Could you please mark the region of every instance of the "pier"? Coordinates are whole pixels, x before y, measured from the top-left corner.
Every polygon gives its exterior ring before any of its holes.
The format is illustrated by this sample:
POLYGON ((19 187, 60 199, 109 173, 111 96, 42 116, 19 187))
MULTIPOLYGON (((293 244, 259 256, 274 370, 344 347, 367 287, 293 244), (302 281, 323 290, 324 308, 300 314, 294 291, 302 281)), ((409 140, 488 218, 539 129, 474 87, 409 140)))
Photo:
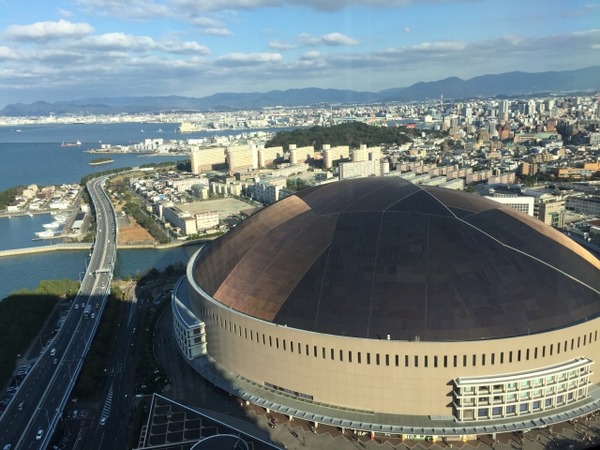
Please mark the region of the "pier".
POLYGON ((14 256, 47 252, 54 251, 84 250, 88 250, 92 248, 92 243, 60 243, 58 244, 14 249, 0 250, 0 257, 7 257, 14 256))

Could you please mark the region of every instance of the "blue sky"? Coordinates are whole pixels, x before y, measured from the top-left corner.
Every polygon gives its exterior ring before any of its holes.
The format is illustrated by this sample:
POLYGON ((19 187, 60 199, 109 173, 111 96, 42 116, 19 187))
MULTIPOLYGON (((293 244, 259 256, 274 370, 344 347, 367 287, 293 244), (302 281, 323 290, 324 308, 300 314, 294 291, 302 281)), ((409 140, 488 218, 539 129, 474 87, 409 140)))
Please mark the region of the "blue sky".
POLYGON ((37 100, 54 101, 96 97, 159 95, 178 95, 200 97, 222 92, 264 92, 276 89, 313 87, 377 91, 456 76, 466 79, 483 74, 516 71, 536 72, 552 70, 566 70, 600 64, 600 1, 593 0, 344 0, 0 0, 0 108, 11 103, 29 103, 37 100))

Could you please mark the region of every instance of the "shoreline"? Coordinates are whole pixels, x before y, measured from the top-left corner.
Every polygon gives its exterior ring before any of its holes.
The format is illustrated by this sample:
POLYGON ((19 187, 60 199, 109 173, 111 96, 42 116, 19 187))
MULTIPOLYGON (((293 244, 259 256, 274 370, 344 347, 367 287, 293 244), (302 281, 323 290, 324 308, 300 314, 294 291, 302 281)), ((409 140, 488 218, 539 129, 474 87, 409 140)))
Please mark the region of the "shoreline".
MULTIPOLYGON (((92 248, 93 243, 58 243, 60 244, 55 244, 33 247, 28 247, 13 249, 0 250, 0 258, 48 252, 59 251, 88 250, 92 248)), ((148 249, 165 250, 177 247, 198 244, 211 239, 201 239, 199 240, 175 242, 166 244, 148 243, 117 244, 117 249, 123 250, 128 249, 148 249)))

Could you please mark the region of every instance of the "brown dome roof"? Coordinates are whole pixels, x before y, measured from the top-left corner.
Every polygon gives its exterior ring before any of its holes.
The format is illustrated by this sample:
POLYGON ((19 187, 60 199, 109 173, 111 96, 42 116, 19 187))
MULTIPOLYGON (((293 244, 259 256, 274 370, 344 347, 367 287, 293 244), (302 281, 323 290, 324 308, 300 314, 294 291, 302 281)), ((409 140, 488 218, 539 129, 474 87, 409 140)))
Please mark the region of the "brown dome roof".
POLYGON ((197 283, 218 301, 245 314, 283 325, 323 333, 372 338, 439 340, 483 339, 528 334, 562 327, 595 317, 600 313, 600 262, 591 254, 562 234, 539 221, 493 201, 468 193, 415 185, 396 177, 372 177, 339 182, 301 191, 262 210, 205 249, 195 263, 194 272, 197 283))

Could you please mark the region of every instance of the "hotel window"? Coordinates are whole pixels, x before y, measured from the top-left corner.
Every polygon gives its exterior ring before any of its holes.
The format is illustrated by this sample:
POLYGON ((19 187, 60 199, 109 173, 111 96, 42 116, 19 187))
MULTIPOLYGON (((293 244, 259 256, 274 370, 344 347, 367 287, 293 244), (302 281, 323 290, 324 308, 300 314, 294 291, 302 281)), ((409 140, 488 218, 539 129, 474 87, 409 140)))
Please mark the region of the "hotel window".
POLYGON ((418 359, 418 355, 415 355, 414 358, 414 367, 418 367, 419 366, 418 359))
POLYGON ((546 349, 545 345, 543 345, 542 348, 542 358, 545 357, 546 349))
POLYGON ((447 356, 448 355, 444 355, 443 360, 443 365, 446 369, 448 361, 447 356))
POLYGON ((492 353, 491 356, 491 364, 494 365, 495 361, 495 353, 492 353))
POLYGON ((306 343, 305 348, 306 356, 309 356, 309 345, 307 344, 306 343))
POLYGON ((518 350, 517 355, 517 361, 520 362, 521 360, 521 350, 518 350))
POLYGON ((352 351, 348 351, 348 359, 351 364, 352 362, 352 351))
POLYGON ((314 357, 317 357, 317 346, 313 346, 313 351, 314 349, 313 354, 314 352, 314 357))
POLYGON ((472 357, 472 366, 475 367, 476 365, 476 354, 473 354, 472 357))
POLYGON ((509 363, 512 363, 513 357, 513 352, 511 351, 509 351, 509 363))
POLYGON ((519 408, 520 412, 527 412, 528 410, 528 405, 527 403, 523 403, 519 405, 519 408))
POLYGON ((557 343, 557 354, 560 354, 561 344, 559 343, 561 342, 557 343))
POLYGON ((549 355, 552 356, 553 354, 553 344, 551 344, 549 348, 549 355))
POLYGON ((298 352, 299 354, 303 353, 301 351, 301 345, 299 342, 297 345, 298 352))
POLYGON ((367 351, 366 356, 367 357, 366 362, 369 366, 371 362, 370 353, 370 352, 368 352, 367 351))
POLYGON ((339 360, 342 361, 343 361, 343 350, 340 349, 339 352, 339 360))
POLYGON ((594 333, 594 341, 597 341, 598 330, 597 332, 597 329, 594 333))
POLYGON ((322 347, 322 358, 325 359, 326 357, 326 351, 325 347, 322 347))
POLYGON ((272 346, 272 338, 273 337, 269 336, 269 344, 271 348, 272 346))
POLYGON ((378 353, 376 353, 376 365, 380 365, 380 354, 378 353))
POLYGON ((262 341, 263 345, 266 345, 266 342, 264 332, 262 335, 262 341))
POLYGON ((386 354, 385 357, 385 365, 388 366, 389 366, 389 354, 386 354))
POLYGON ((404 358, 405 360, 405 367, 409 367, 409 356, 407 355, 406 354, 404 358))
POLYGON ((438 357, 436 356, 434 356, 434 368, 437 368, 438 366, 438 357))
POLYGON ((283 349, 285 352, 286 348, 286 340, 284 339, 282 339, 283 349))
POLYGON ((396 354, 395 357, 395 366, 398 367, 399 365, 399 355, 396 354))
POLYGON ((357 355, 357 360, 358 364, 361 364, 361 352, 358 352, 357 355))
POLYGON ((467 355, 463 355, 463 367, 466 367, 467 365, 467 355))
POLYGON ((526 349, 526 359, 528 362, 529 358, 530 350, 528 349, 526 349))
POLYGON ((580 348, 581 337, 578 337, 577 342, 577 348, 580 348))
POLYGON ((483 366, 485 366, 486 360, 486 355, 484 354, 482 354, 482 359, 481 357, 482 365, 483 366))
POLYGON ((457 367, 457 355, 453 355, 453 367, 457 367))
POLYGON ((584 334, 583 341, 583 346, 587 345, 586 344, 586 340, 587 336, 585 335, 584 334))
POLYGON ((428 367, 428 356, 424 356, 424 367, 428 367))
POLYGON ((280 338, 276 337, 276 348, 279 349, 279 339, 280 338))
POLYGON ((534 359, 537 359, 538 355, 538 349, 536 346, 534 349, 534 359))
POLYGON ((334 350, 333 348, 330 350, 330 354, 331 360, 334 360, 334 350))
POLYGON ((571 350, 575 349, 574 348, 574 337, 571 341, 571 350))

